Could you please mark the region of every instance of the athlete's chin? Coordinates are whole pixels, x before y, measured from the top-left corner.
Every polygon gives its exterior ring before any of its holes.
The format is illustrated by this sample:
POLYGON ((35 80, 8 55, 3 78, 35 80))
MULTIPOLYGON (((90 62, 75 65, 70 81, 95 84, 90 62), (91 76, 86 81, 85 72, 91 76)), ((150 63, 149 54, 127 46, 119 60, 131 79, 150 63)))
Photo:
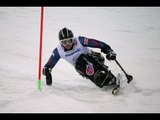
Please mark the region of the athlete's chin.
POLYGON ((67 45, 66 44, 65 49, 71 49, 72 45, 67 45))

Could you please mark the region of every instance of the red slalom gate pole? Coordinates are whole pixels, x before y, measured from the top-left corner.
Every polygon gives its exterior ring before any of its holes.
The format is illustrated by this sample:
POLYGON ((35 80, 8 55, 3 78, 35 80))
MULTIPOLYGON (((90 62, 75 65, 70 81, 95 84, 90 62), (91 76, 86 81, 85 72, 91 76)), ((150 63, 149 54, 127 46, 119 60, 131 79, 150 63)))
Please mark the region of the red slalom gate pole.
POLYGON ((40 23, 40 37, 39 50, 39 67, 38 71, 39 69, 38 74, 38 88, 41 92, 41 70, 42 56, 42 44, 43 32, 43 28, 44 14, 44 8, 42 5, 41 10, 40 23))

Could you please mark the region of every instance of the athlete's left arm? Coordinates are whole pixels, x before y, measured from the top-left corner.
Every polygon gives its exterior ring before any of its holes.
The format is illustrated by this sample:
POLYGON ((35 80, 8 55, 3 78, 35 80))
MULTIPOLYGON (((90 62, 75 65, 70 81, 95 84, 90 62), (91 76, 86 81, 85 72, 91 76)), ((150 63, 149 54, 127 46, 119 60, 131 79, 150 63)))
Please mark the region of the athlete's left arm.
POLYGON ((110 46, 107 44, 101 41, 95 39, 83 37, 81 36, 79 36, 79 40, 82 45, 87 47, 100 48, 101 50, 106 49, 104 50, 108 49, 106 50, 112 50, 110 46))

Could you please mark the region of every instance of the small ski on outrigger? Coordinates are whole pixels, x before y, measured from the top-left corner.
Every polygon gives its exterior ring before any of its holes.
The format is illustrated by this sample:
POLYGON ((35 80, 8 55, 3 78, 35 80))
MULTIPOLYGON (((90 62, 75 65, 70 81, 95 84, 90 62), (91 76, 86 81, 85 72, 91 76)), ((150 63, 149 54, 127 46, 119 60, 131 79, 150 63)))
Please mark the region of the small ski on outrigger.
MULTIPOLYGON (((121 86, 120 85, 120 75, 119 73, 116 79, 116 84, 114 89, 112 90, 112 94, 115 95, 119 92, 121 86)), ((130 75, 128 75, 122 67, 116 59, 115 61, 124 73, 128 81, 127 80, 128 85, 133 79, 134 78, 130 75)))
POLYGON ((115 86, 112 91, 112 94, 115 95, 119 92, 120 88, 120 74, 118 74, 116 78, 116 82, 115 86))
POLYGON ((116 85, 116 87, 112 90, 112 94, 115 95, 119 92, 120 89, 120 85, 116 85))

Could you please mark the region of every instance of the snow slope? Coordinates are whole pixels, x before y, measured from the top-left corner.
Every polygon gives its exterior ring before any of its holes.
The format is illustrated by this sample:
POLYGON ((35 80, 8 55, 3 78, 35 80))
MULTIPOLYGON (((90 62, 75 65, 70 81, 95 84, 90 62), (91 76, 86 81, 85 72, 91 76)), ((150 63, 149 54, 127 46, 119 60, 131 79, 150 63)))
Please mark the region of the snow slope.
MULTIPOLYGON (((40 14, 40 7, 0 7, 0 113, 33 113, 37 112, 42 113, 160 113, 160 77, 159 75, 160 69, 160 8, 158 7, 63 7, 45 7, 44 29, 43 42, 43 51, 42 66, 46 63, 51 54, 53 49, 58 45, 58 33, 61 28, 67 27, 73 31, 75 35, 80 35, 104 41, 112 47, 117 54, 117 59, 124 68, 128 74, 132 75, 134 79, 128 86, 126 83, 126 79, 123 73, 114 61, 106 61, 105 63, 116 76, 119 72, 122 76, 123 84, 121 92, 116 96, 112 96, 110 88, 102 89, 97 87, 93 83, 78 75, 78 74, 70 64, 63 60, 60 60, 52 71, 53 81, 53 85, 50 87, 45 85, 45 77, 42 75, 42 92, 38 91, 37 85, 38 77, 39 42, 40 14)), ((99 49, 93 49, 99 52, 99 49)))

